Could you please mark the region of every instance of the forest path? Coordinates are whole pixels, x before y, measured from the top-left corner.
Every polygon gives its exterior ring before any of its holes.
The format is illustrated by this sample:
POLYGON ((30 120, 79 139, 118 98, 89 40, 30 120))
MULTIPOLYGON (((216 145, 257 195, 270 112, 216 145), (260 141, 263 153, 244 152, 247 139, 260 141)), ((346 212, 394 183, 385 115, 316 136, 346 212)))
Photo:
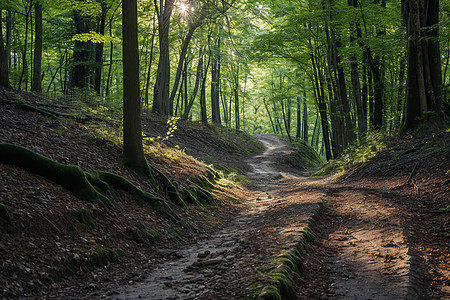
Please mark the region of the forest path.
POLYGON ((284 156, 289 157, 293 152, 289 144, 282 138, 270 135, 258 135, 257 138, 265 144, 265 151, 259 155, 249 158, 248 162, 252 168, 249 176, 252 180, 252 195, 239 215, 222 229, 208 238, 179 249, 165 249, 158 251, 161 260, 142 282, 130 286, 118 287, 108 293, 108 298, 119 299, 240 299, 247 293, 246 287, 249 283, 267 280, 258 276, 258 271, 270 266, 270 262, 282 249, 286 249, 297 243, 301 232, 307 226, 307 221, 319 207, 321 194, 316 192, 314 197, 301 197, 301 188, 292 192, 293 182, 311 180, 284 172, 280 166, 274 164, 275 159, 279 161, 284 156))
POLYGON ((96 285, 94 290, 77 295, 75 299, 243 299, 250 295, 249 285, 261 287, 270 280, 267 271, 275 266, 271 262, 281 253, 297 244, 309 218, 316 214, 319 207, 324 207, 316 232, 317 239, 307 245, 304 272, 299 276, 294 276, 297 299, 411 299, 424 298, 421 263, 414 258, 406 240, 404 221, 397 216, 404 207, 394 204, 391 199, 402 199, 401 189, 396 188, 399 182, 337 182, 327 178, 314 178, 292 173, 292 167, 282 162, 290 160, 294 153, 287 141, 280 137, 269 135, 259 135, 255 136, 266 146, 264 152, 248 158, 247 162, 252 168, 248 175, 252 182, 249 187, 251 193, 239 214, 221 229, 207 237, 188 243, 176 249, 159 249, 149 261, 150 268, 137 269, 132 272, 140 277, 129 281, 127 285, 111 282, 96 285))

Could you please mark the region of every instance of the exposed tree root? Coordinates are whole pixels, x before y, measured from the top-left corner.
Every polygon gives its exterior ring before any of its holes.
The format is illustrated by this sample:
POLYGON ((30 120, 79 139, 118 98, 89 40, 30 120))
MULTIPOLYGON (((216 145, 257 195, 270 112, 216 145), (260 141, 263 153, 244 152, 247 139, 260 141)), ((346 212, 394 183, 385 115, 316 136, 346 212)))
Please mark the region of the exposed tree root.
POLYGON ((26 148, 12 144, 2 143, 0 145, 0 163, 15 165, 33 173, 38 174, 62 186, 71 192, 80 199, 99 204, 104 207, 108 207, 112 205, 111 200, 102 194, 93 187, 87 178, 85 173, 80 167, 72 165, 65 165, 38 154, 26 148))
MULTIPOLYGON (((162 214, 175 221, 187 225, 173 211, 166 201, 150 193, 143 191, 121 176, 112 173, 100 171, 94 171, 90 173, 84 172, 80 167, 71 165, 65 165, 38 154, 26 148, 12 144, 0 143, 0 163, 8 164, 12 164, 32 173, 38 174, 62 186, 74 194, 77 198, 101 205, 106 208, 113 205, 113 201, 104 194, 111 194, 110 185, 124 190, 132 194, 136 202, 141 205, 145 202, 149 203, 153 208, 162 214)), ((176 192, 181 201, 183 201, 173 185, 170 185, 176 192)), ((165 177, 168 183, 171 182, 165 177)))

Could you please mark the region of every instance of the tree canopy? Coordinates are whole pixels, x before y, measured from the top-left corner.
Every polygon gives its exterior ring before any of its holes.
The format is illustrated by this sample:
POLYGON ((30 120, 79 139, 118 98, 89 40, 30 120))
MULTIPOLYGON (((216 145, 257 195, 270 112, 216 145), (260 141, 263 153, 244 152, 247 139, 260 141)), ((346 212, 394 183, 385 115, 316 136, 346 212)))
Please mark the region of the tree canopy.
MULTIPOLYGON (((367 134, 373 131, 381 131, 390 134, 413 129, 424 123, 444 127, 449 114, 450 56, 449 1, 400 0, 376 0, 266 1, 172 0, 160 1, 138 0, 136 8, 137 20, 137 55, 136 81, 133 87, 145 113, 167 116, 176 116, 195 121, 210 122, 254 133, 275 133, 308 142, 328 159, 339 156, 347 145, 364 141, 367 134)), ((127 41, 122 34, 131 28, 125 28, 126 13, 120 0, 55 0, 49 1, 27 0, 3 0, 1 4, 0 85, 26 91, 31 90, 54 97, 66 97, 92 105, 99 104, 120 107, 129 100, 123 85, 130 77, 125 74, 127 41)))

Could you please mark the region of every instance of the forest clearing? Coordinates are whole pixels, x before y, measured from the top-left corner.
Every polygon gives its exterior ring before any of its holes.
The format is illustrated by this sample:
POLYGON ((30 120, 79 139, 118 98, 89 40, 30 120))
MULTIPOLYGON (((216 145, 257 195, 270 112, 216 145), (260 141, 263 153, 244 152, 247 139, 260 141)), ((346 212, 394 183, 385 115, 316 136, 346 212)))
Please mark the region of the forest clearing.
POLYGON ((434 299, 450 299, 450 2, 434 0, 290 0, 286 1, 234 0, 0 0, 0 299, 434 299))

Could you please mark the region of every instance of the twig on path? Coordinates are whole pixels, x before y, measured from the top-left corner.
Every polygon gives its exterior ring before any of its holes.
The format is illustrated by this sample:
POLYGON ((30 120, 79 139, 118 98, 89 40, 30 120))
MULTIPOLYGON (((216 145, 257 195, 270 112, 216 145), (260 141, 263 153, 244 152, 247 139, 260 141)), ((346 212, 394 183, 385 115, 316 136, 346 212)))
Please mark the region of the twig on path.
POLYGON ((407 183, 411 183, 412 179, 416 172, 417 167, 417 163, 415 163, 415 164, 412 171, 411 172, 408 180, 407 183))

